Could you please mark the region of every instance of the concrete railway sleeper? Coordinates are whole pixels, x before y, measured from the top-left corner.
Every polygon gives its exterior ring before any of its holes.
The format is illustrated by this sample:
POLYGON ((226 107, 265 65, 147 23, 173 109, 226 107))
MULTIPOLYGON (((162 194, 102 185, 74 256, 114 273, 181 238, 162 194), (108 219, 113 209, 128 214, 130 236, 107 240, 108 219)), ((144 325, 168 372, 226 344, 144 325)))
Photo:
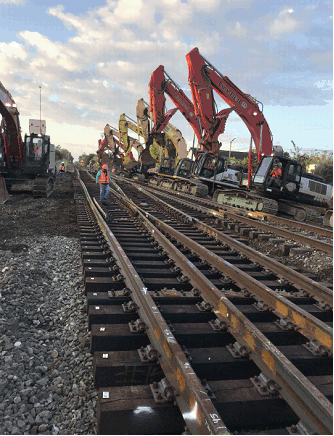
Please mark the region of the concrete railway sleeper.
MULTIPOLYGON (((177 209, 178 203, 173 201, 168 203, 155 195, 151 194, 151 190, 147 190, 142 188, 136 187, 155 201, 160 203, 161 207, 163 207, 165 211, 182 217, 185 223, 189 223, 192 227, 200 230, 209 236, 236 251, 241 256, 245 256, 254 263, 261 266, 265 271, 274 273, 283 283, 289 282, 305 296, 310 295, 317 301, 317 305, 322 308, 328 310, 333 310, 333 291, 325 286, 269 257, 244 244, 244 243, 232 237, 209 224, 196 218, 191 209, 183 207, 183 210, 177 209)), ((217 216, 216 224, 220 225, 220 221, 217 216)))
MULTIPOLYGON (((107 208, 95 207, 94 215, 104 230, 96 226, 101 242, 94 234, 94 226, 82 227, 82 238, 86 288, 88 300, 97 385, 102 386, 107 377, 113 388, 100 388, 99 418, 101 431, 112 432, 110 427, 104 428, 111 416, 119 416, 113 422, 113 433, 119 432, 120 416, 127 417, 127 433, 131 433, 131 424, 142 425, 146 415, 146 433, 150 433, 147 426, 155 422, 154 434, 160 434, 159 426, 170 412, 168 403, 155 403, 152 399, 152 391, 157 398, 168 394, 178 405, 182 413, 178 415, 174 407, 174 421, 182 425, 182 415, 190 433, 227 432, 222 419, 230 431, 268 427, 273 429, 292 424, 291 432, 314 432, 324 434, 331 432, 332 420, 330 398, 328 356, 314 355, 300 345, 305 342, 301 334, 293 330, 282 330, 273 323, 274 316, 271 312, 259 311, 250 304, 253 299, 235 291, 235 285, 222 282, 216 272, 210 271, 191 251, 186 257, 180 250, 186 251, 182 243, 179 250, 147 219, 148 211, 143 212, 121 195, 114 192, 113 196, 130 208, 135 217, 132 221, 119 204, 114 203, 107 208), (164 318, 171 321, 167 336, 173 341, 157 342, 157 336, 150 324, 150 316, 164 322, 164 318), (186 401, 189 388, 200 389, 192 401, 186 401), (205 408, 209 402, 216 411, 208 415, 205 408), (101 211, 109 219, 112 233, 102 218, 101 211), (160 382, 161 368, 169 383, 160 382), (140 348, 139 355, 144 359, 140 364, 135 349, 140 348), (142 276, 138 295, 133 289, 140 281, 142 276), (124 396, 132 399, 126 409, 124 396), (111 235, 116 235, 113 246, 109 240, 111 235), (146 384, 154 379, 151 391, 146 384), (129 322, 134 333, 130 332, 125 320, 129 322), (103 319, 103 324, 94 324, 97 319, 103 319), (199 384, 197 377, 208 381, 199 384), (154 349, 144 349, 151 343, 154 349), (158 353, 159 366, 154 360, 158 353), (156 307, 151 314, 148 308, 156 307), (188 348, 182 350, 178 343, 188 348), (128 386, 135 381, 135 388, 128 386), (110 257, 117 252, 120 256, 110 257), (123 311, 118 308, 124 303, 123 311), (172 372, 165 371, 170 367, 172 372)), ((97 194, 96 186, 88 188, 91 193, 97 194)), ((170 219, 170 225, 176 225, 176 220, 170 219)))

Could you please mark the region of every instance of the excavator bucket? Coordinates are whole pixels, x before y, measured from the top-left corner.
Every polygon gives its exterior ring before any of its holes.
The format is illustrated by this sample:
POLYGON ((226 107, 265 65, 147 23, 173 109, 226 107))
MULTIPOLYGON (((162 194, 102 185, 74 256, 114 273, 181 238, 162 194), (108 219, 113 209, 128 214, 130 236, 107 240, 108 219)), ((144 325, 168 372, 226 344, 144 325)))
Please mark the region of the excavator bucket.
POLYGON ((137 161, 133 160, 131 160, 127 163, 123 164, 123 165, 125 169, 130 170, 136 166, 137 165, 137 161))
POLYGON ((157 162, 156 159, 155 159, 151 156, 150 151, 149 149, 145 149, 141 154, 139 159, 143 165, 147 165, 154 164, 157 162))
POLYGON ((0 177, 0 204, 2 204, 6 202, 8 200, 9 196, 6 186, 4 177, 0 177))

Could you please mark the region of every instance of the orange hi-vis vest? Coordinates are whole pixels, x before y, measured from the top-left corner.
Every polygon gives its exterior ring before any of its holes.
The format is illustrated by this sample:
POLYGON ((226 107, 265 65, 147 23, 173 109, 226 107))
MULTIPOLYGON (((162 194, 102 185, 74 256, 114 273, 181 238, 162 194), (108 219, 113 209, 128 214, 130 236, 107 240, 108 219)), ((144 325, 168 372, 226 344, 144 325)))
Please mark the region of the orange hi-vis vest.
POLYGON ((282 171, 279 167, 278 169, 274 169, 271 174, 272 177, 281 178, 282 174, 282 171))
POLYGON ((104 184, 109 184, 109 177, 108 173, 104 173, 103 169, 100 173, 98 180, 99 183, 104 184))
POLYGON ((59 169, 61 171, 65 171, 65 167, 64 166, 60 166, 59 169))

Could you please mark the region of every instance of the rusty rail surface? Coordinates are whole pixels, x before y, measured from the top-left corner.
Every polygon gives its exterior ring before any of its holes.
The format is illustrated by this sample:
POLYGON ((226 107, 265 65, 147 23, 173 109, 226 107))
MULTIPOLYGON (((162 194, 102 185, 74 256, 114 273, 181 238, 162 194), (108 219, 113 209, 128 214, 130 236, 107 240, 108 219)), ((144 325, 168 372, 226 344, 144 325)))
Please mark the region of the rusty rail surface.
POLYGON ((147 192, 152 190, 136 186, 136 188, 142 190, 150 197, 161 204, 168 209, 173 211, 178 214, 183 216, 186 221, 190 222, 196 227, 202 230, 209 235, 214 237, 221 242, 236 250, 241 254, 246 256, 252 261, 275 273, 279 278, 284 279, 293 284, 298 290, 306 292, 320 302, 324 302, 333 308, 333 291, 325 286, 322 285, 275 260, 236 240, 207 224, 190 215, 177 209, 149 192, 147 192))
MULTIPOLYGON (((210 213, 213 215, 219 214, 224 215, 229 218, 233 219, 269 232, 275 233, 286 238, 289 238, 323 251, 330 254, 334 253, 332 245, 306 236, 300 235, 285 229, 279 229, 276 227, 253 218, 259 216, 264 217, 269 220, 275 221, 289 226, 293 226, 327 237, 332 238, 334 233, 329 230, 324 229, 301 222, 300 223, 295 221, 267 214, 259 214, 243 211, 239 209, 227 207, 223 209, 223 206, 216 203, 211 200, 203 199, 195 197, 191 197, 193 201, 189 201, 189 196, 183 193, 175 191, 172 192, 160 187, 154 188, 162 192, 160 193, 166 195, 172 195, 174 197, 186 197, 188 200, 181 200, 183 201, 187 201, 188 204, 206 213, 210 213), (209 204, 218 209, 218 211, 210 209, 206 206, 209 204), (206 203, 204 207, 195 203, 206 203)), ((134 183, 127 180, 124 180, 129 183, 134 183)), ((145 189, 150 189, 154 190, 145 186, 145 189)))
MULTIPOLYGON (((189 430, 193 434, 229 434, 227 429, 210 399, 192 368, 189 362, 157 307, 127 256, 108 226, 101 216, 98 209, 90 197, 84 183, 80 180, 81 185, 86 195, 87 200, 115 257, 131 293, 133 300, 139 307, 138 312, 146 327, 146 332, 152 344, 160 354, 159 362, 171 386, 176 393, 175 398, 189 430)), ((154 233, 154 227, 151 232, 154 233)))
MULTIPOLYGON (((204 206, 197 205, 192 202, 186 200, 182 200, 183 203, 195 208, 199 211, 209 214, 215 217, 219 217, 223 218, 224 216, 263 230, 269 232, 282 236, 285 238, 292 239, 314 248, 325 252, 331 254, 333 253, 333 245, 314 239, 310 237, 297 234, 289 230, 281 229, 269 224, 267 224, 262 221, 252 219, 252 218, 241 215, 239 210, 237 209, 233 212, 226 211, 221 209, 218 211, 210 209, 204 206)), ((213 205, 219 208, 221 206, 214 203, 213 205)), ((150 189, 154 192, 153 188, 145 188, 146 189, 150 189)), ((168 196, 168 194, 164 193, 162 195, 168 196)), ((316 231, 312 230, 308 229, 310 231, 316 231)), ((310 226, 304 225, 310 227, 310 226)))
POLYGON ((191 250, 197 253, 200 257, 208 262, 231 279, 242 289, 248 290, 249 292, 272 308, 281 318, 286 318, 291 322, 298 326, 298 331, 311 341, 318 341, 332 352, 333 348, 333 330, 323 322, 319 320, 282 296, 277 294, 272 290, 256 280, 238 268, 234 266, 209 250, 195 241, 169 226, 162 221, 157 219, 147 212, 142 212, 154 222, 157 227, 163 229, 191 250))
MULTIPOLYGON (((183 274, 187 275, 192 286, 201 290, 201 296, 206 303, 210 304, 213 311, 219 320, 225 324, 229 331, 241 345, 246 346, 250 357, 267 377, 276 381, 281 397, 283 397, 304 423, 314 431, 323 434, 332 434, 332 405, 286 357, 224 296, 172 243, 161 232, 165 232, 193 250, 197 250, 198 254, 209 259, 211 263, 220 266, 220 260, 224 265, 224 269, 232 273, 234 268, 206 249, 134 204, 133 201, 113 191, 113 193, 120 201, 146 228, 154 237, 171 258, 181 267, 183 274)), ((271 290, 248 279, 240 270, 233 272, 234 279, 243 287, 251 285, 261 292, 261 296, 271 301, 278 311, 288 317, 294 315, 298 324, 308 324, 308 328, 301 327, 303 332, 320 339, 320 331, 328 339, 330 339, 330 329, 325 325, 284 299, 276 297, 271 290)))

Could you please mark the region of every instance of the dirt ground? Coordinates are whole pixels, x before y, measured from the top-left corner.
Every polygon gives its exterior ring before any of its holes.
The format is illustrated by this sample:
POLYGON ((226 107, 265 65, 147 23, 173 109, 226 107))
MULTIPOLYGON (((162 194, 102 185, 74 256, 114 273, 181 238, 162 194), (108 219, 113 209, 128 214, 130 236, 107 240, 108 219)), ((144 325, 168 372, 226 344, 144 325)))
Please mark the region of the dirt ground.
POLYGON ((66 178, 64 182, 55 181, 54 191, 49 198, 45 199, 41 198, 37 199, 33 198, 32 193, 20 191, 10 196, 6 203, 0 205, 0 249, 10 249, 12 252, 24 250, 17 241, 17 238, 36 235, 55 236, 78 237, 76 217, 76 210, 74 202, 74 194, 72 182, 74 175, 73 173, 66 173, 66 178))

